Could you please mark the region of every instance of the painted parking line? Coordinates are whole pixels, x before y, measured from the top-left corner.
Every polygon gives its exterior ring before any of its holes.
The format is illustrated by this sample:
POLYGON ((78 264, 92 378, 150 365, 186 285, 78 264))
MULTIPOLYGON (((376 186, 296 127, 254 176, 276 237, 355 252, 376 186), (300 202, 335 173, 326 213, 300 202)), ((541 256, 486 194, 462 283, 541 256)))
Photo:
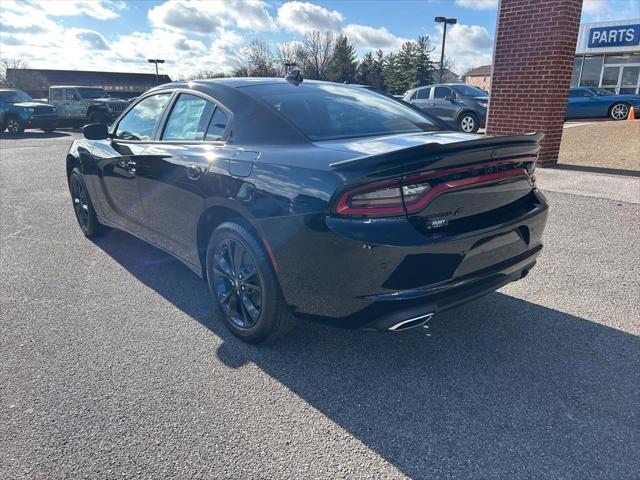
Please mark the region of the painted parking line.
POLYGON ((584 122, 580 123, 564 123, 563 128, 571 128, 581 126, 591 125, 595 123, 596 122, 584 122))

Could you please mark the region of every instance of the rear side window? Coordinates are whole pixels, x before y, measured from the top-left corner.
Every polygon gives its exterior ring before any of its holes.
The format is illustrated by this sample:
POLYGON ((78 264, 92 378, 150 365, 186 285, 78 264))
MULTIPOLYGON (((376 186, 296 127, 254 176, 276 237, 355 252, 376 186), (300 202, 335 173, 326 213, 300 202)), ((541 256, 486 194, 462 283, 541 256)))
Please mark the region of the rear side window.
POLYGON ((198 96, 187 94, 180 94, 172 109, 166 124, 162 138, 163 140, 184 141, 201 141, 203 140, 213 112, 215 107, 214 104, 198 96))
POLYGON ((116 132, 116 137, 125 140, 147 140, 151 139, 156 125, 165 106, 171 97, 171 93, 163 93, 148 97, 136 104, 122 119, 119 123, 116 132))
POLYGON ((51 99, 54 100, 63 100, 63 91, 59 89, 57 89, 51 91, 51 99))
POLYGON ((446 87, 435 87, 434 94, 434 98, 444 98, 448 96, 452 96, 452 93, 450 88, 446 87))
POLYGON ((205 140, 210 141, 217 141, 222 139, 222 136, 226 128, 228 122, 228 118, 224 111, 220 108, 216 108, 208 128, 205 140))
POLYGON ((80 99, 79 95, 75 89, 65 89, 65 99, 75 101, 80 99))
POLYGON ((417 100, 418 99, 428 99, 430 89, 426 88, 418 90, 417 100))

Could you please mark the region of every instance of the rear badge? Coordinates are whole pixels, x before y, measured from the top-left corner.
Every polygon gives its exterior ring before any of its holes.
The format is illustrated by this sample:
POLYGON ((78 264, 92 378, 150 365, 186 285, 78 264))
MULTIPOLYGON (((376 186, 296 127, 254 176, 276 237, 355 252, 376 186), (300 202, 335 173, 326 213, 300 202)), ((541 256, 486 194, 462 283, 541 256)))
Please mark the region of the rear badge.
POLYGON ((437 219, 439 220, 435 220, 428 222, 427 221, 426 228, 429 229, 434 229, 443 227, 447 226, 449 222, 448 221, 447 219, 437 219))

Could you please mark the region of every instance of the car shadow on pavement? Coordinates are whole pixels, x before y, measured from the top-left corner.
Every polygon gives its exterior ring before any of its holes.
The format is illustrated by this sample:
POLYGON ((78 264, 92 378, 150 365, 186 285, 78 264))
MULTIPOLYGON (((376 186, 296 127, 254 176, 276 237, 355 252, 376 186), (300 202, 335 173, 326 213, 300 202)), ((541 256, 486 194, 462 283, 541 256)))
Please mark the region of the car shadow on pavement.
POLYGON ((396 334, 344 330, 304 321, 287 337, 274 345, 255 347, 233 337, 215 317, 205 283, 174 258, 122 232, 112 231, 95 243, 135 277, 224 340, 216 355, 231 369, 253 363, 408 476, 415 478, 593 478, 627 478, 638 471, 638 392, 640 388, 640 338, 576 316, 499 293, 495 293, 435 317, 429 327, 396 334))
POLYGON ((67 137, 72 134, 68 132, 52 131, 54 132, 34 131, 26 131, 21 134, 13 134, 6 132, 0 132, 0 140, 13 140, 36 139, 45 139, 67 137))

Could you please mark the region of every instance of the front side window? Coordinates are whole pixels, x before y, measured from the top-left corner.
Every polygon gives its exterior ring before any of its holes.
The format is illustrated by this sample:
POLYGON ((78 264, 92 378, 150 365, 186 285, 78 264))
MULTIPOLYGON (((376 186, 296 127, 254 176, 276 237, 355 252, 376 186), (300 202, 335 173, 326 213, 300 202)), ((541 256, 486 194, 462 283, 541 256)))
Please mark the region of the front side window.
POLYGON ((184 141, 203 141, 213 111, 215 107, 214 104, 198 96, 187 94, 180 94, 172 109, 166 124, 162 138, 163 140, 184 141))
POLYGON ((63 91, 59 89, 54 89, 56 90, 51 90, 51 99, 54 100, 63 100, 63 91))
POLYGON ((241 86, 244 92, 263 101, 278 112, 312 141, 419 132, 440 130, 427 116, 416 111, 402 102, 370 89, 343 85, 315 83, 303 83, 297 86, 287 83, 241 86))
POLYGON ((442 98, 451 97, 452 95, 451 89, 447 87, 435 87, 434 92, 434 98, 442 98))
POLYGON ((116 137, 125 140, 147 140, 151 139, 156 125, 165 106, 171 97, 171 93, 162 93, 145 98, 128 111, 119 123, 116 132, 116 137))

